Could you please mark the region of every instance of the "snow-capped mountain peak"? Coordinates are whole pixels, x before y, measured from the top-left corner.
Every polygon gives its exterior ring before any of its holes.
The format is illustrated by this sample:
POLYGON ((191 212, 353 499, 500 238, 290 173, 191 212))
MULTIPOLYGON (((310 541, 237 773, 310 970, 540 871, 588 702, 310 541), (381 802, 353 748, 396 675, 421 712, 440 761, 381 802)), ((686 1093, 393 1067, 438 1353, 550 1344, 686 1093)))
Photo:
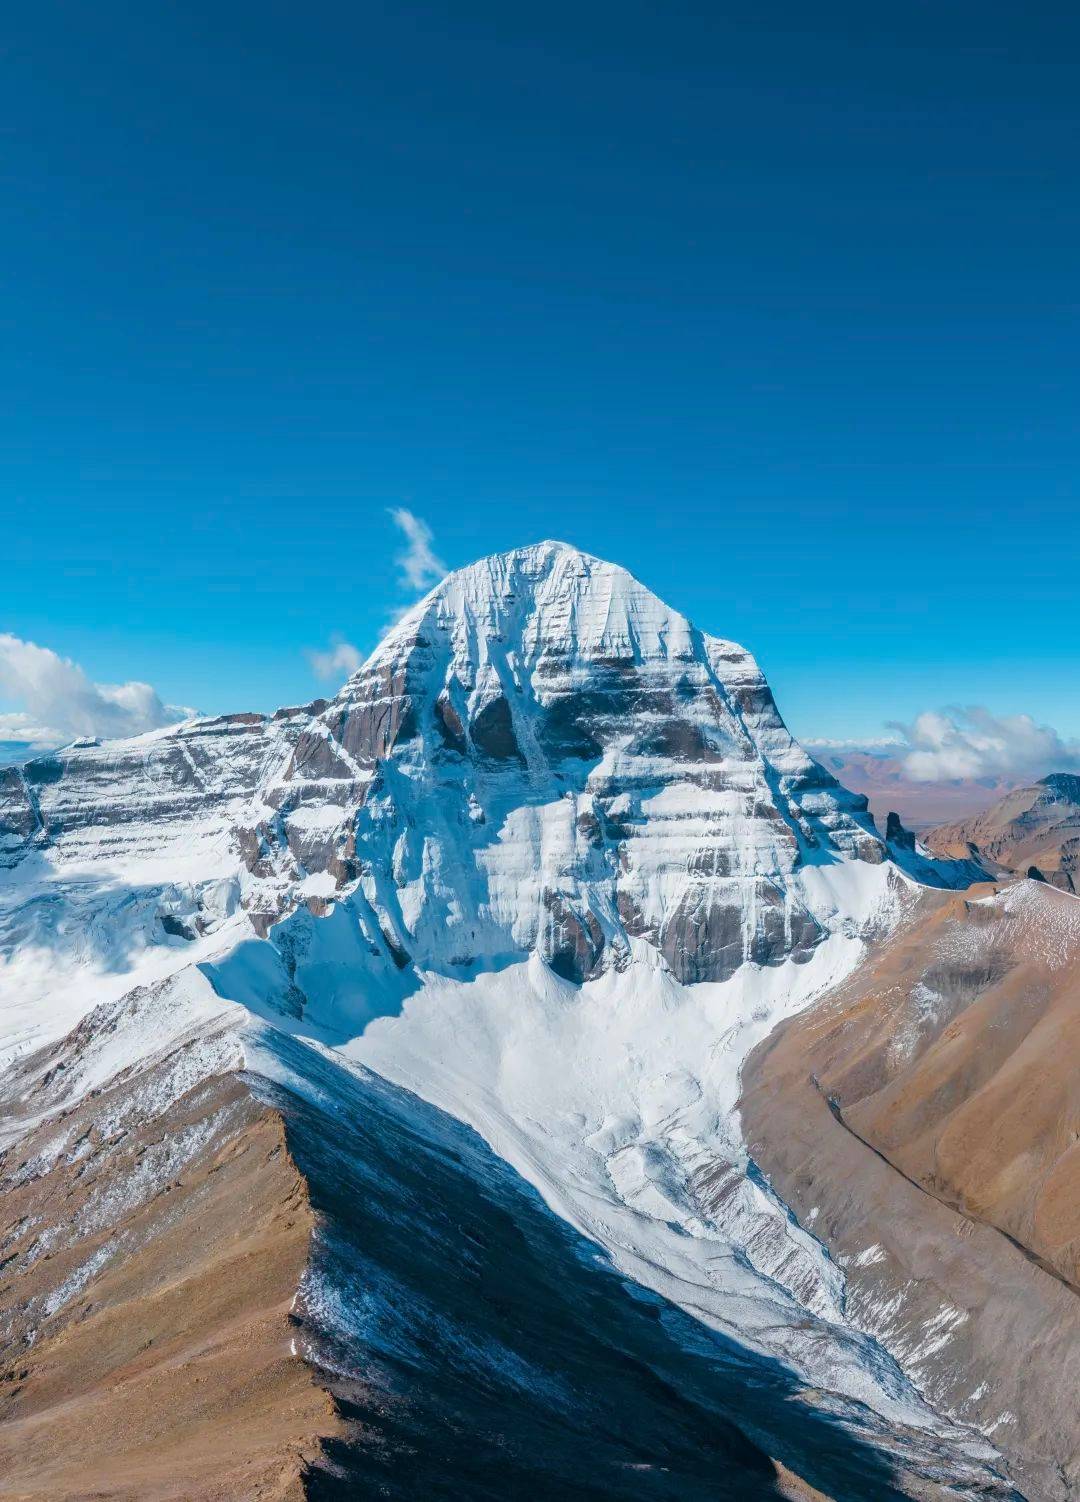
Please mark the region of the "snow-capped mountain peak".
MULTIPOLYGON (((51 1163, 70 1143, 50 1122, 118 1081, 157 1113, 181 1110, 200 1082, 239 1071, 320 1093, 327 1056, 336 1054, 338 1104, 349 1098, 348 1070, 372 1070, 470 1124, 628 1275, 833 1392, 855 1423, 869 1404, 893 1423, 934 1423, 885 1354, 845 1322, 842 1276, 752 1172, 738 1126, 739 1065, 779 1018, 809 1004, 858 965, 871 929, 896 916, 909 892, 890 855, 865 809, 791 738, 756 662, 741 646, 704 634, 622 569, 554 542, 490 557, 449 576, 402 620, 335 697, 298 708, 198 720, 131 740, 74 746, 0 773, 0 1060, 12 1064, 21 1134, 40 1132, 51 1163)), ((120 1254, 113 1238, 42 1296, 46 1311, 120 1254)), ((321 1330, 317 1287, 296 1315, 321 1330)), ((953 1475, 967 1474, 966 1442, 950 1460, 953 1475)), ((328 1307, 350 1307, 333 1284, 328 1307)))
POLYGON ((805 958, 834 926, 847 921, 821 871, 850 861, 880 863, 888 854, 859 797, 844 790, 791 738, 756 662, 742 647, 702 633, 621 568, 554 541, 491 556, 451 574, 398 623, 334 699, 272 716, 226 715, 125 742, 67 749, 4 773, 0 859, 20 869, 18 916, 8 919, 13 935, 46 932, 57 879, 91 880, 99 907, 119 891, 138 892, 141 944, 164 932, 176 943, 207 933, 239 906, 263 935, 298 912, 305 923, 344 903, 369 968, 470 973, 534 952, 565 978, 577 981, 628 964, 637 944, 683 981, 723 979, 744 964, 805 958))
POLYGON ((756 662, 741 646, 703 634, 622 569, 559 543, 549 542, 490 557, 450 575, 404 618, 302 737, 288 775, 290 803, 327 798, 330 783, 367 776, 356 827, 356 855, 365 892, 382 915, 383 939, 421 965, 472 965, 535 949, 560 973, 575 980, 627 961, 634 938, 657 947, 681 980, 719 979, 749 959, 763 964, 811 951, 827 927, 793 877, 804 866, 853 857, 878 863, 885 852, 860 799, 846 792, 803 752, 787 731, 756 662))
POLYGON ((489 662, 492 648, 509 639, 526 654, 526 662, 546 655, 633 662, 691 655, 692 630, 687 621, 657 598, 624 569, 557 541, 546 542, 490 556, 450 574, 405 616, 376 650, 375 659, 400 654, 428 623, 450 630, 460 662, 479 657, 479 666, 489 662))

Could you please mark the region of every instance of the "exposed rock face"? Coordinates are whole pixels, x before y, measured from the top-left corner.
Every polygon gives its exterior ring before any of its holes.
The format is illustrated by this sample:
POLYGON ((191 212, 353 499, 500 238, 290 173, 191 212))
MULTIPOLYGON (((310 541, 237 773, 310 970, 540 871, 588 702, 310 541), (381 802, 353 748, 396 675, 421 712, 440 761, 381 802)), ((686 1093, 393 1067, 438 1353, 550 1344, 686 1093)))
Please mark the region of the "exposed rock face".
MULTIPOLYGON (((818 910, 803 888, 802 870, 852 857, 878 863, 886 854, 861 797, 848 793, 792 741, 756 663, 740 646, 702 634, 623 571, 556 543, 489 558, 450 577, 413 610, 334 700, 276 716, 230 715, 121 743, 76 747, 6 772, 0 787, 0 859, 46 877, 79 866, 113 883, 119 870, 147 895, 158 885, 155 920, 177 939, 209 931, 240 901, 261 934, 303 900, 317 906, 350 886, 362 894, 371 944, 424 968, 497 961, 534 950, 578 981, 626 960, 633 937, 657 947, 680 980, 723 979, 747 961, 770 964, 811 953, 835 915, 818 910), (169 849, 171 880, 159 878, 163 845, 169 849)), ((44 922, 40 909, 25 908, 20 924, 44 922)))
POLYGON ((1057 772, 1030 786, 1014 789, 983 812, 971 818, 931 830, 924 839, 933 852, 947 857, 968 855, 973 849, 986 859, 1012 871, 1025 872, 1033 866, 1048 882, 1070 892, 1080 891, 1080 776, 1057 772))
POLYGON ((916 842, 914 834, 905 828, 898 814, 894 811, 890 811, 887 816, 886 823, 886 841, 897 848, 912 851, 916 850, 916 842))
POLYGON ((899 931, 878 946, 858 973, 820 1006, 785 1025, 754 1055, 744 1075, 743 1115, 751 1151, 779 1193, 843 1263, 852 1315, 898 1354, 933 1400, 958 1417, 976 1420, 1015 1461, 1018 1482, 1029 1497, 1071 1499, 1080 1489, 1074 1395, 1080 1374, 1080 1165, 1076 1140, 1080 1093, 1075 1061, 1080 1043, 1080 903, 1042 884, 1024 882, 999 891, 974 889, 967 898, 924 892, 899 931))

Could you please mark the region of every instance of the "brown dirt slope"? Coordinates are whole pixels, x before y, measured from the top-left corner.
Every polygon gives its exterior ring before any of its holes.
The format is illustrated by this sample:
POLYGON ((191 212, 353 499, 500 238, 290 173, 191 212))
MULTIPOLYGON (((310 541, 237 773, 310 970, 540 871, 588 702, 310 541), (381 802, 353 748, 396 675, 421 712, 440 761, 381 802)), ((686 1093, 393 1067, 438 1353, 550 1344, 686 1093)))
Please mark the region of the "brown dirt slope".
POLYGON ((8 1152, 0 1166, 7 1229, 0 1262, 0 1497, 25 1502, 74 1502, 78 1499, 301 1502, 306 1469, 338 1427, 333 1405, 290 1351, 289 1309, 306 1261, 312 1218, 303 1181, 290 1157, 280 1116, 257 1103, 236 1075, 217 1075, 199 1084, 160 1115, 139 1108, 153 1079, 95 1094, 59 1121, 54 1117, 8 1152), (67 1146, 57 1158, 52 1145, 60 1131, 67 1146))
MULTIPOLYGON (((670 1496, 673 1490, 610 1459, 623 1409, 605 1390, 613 1380, 621 1397, 661 1411, 648 1451, 690 1462, 692 1482, 709 1472, 709 1496, 823 1498, 724 1419, 715 1420, 622 1355, 622 1316, 594 1295, 590 1278, 614 1285, 590 1273, 583 1304, 553 1307, 549 1328, 536 1311, 545 1287, 529 1264, 529 1244, 482 1173, 472 1182, 445 1148, 437 1125, 428 1143, 389 1087, 358 1095, 355 1134, 299 1097, 256 1098, 238 1069, 242 1058, 228 1026, 204 1022, 186 1032, 149 991, 96 1011, 58 1044, 9 1068, 0 1085, 0 1127, 11 1144, 0 1162, 0 1500, 18 1502, 339 1502, 361 1496, 443 1497, 558 1496, 544 1465, 555 1449, 581 1481, 573 1496, 615 1496, 670 1496), (349 1351, 357 1374, 343 1385, 312 1357, 311 1339, 334 1341, 295 1297, 312 1263, 312 1230, 330 1216, 341 1236, 354 1221, 356 1260, 385 1286, 400 1278, 404 1351, 408 1351, 408 1309, 424 1306, 464 1248, 468 1267, 487 1257, 471 1303, 445 1296, 447 1326, 468 1331, 474 1342, 434 1338, 427 1371, 407 1355, 396 1381, 387 1349, 349 1351), (474 1352, 505 1334, 538 1342, 542 1359, 557 1341, 600 1421, 531 1401, 515 1372, 503 1382, 499 1363, 478 1383, 474 1352), (139 1027, 157 1058, 141 1059, 120 1031, 139 1027), (578 1331, 569 1309, 599 1320, 598 1329, 578 1331), (586 1459, 595 1456, 601 1479, 590 1481, 586 1459), (379 1378, 370 1386, 362 1375, 370 1362, 379 1378)), ((652 1323, 628 1300, 627 1314, 663 1352, 652 1323)), ((635 1432, 624 1453, 641 1455, 635 1432)))
POLYGON ((788 1023, 755 1052, 744 1074, 743 1115, 752 1152, 783 1198, 846 1266, 851 1313, 901 1358, 933 1400, 993 1433, 1033 1498, 1080 1496, 1080 1431, 1074 1411, 1080 1371, 1080 1117, 1080 902, 1043 884, 1027 881, 963 894, 921 892, 900 931, 882 944, 853 978, 814 1009, 788 1023))
POLYGON ((1033 865, 1048 881, 1071 893, 1080 890, 1080 777, 1069 774, 1053 774, 1032 785, 1015 789, 976 815, 932 829, 923 837, 930 848, 942 855, 964 857, 975 847, 982 857, 1025 875, 1033 865))

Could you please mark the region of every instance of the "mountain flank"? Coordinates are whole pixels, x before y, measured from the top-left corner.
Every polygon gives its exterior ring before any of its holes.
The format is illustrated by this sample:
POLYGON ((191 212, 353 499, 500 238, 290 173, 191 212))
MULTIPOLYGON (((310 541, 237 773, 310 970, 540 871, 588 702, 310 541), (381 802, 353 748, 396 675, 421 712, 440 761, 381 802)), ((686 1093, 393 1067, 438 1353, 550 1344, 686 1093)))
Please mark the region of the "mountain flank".
POLYGON ((908 1365, 929 1396, 1018 1451, 1016 1476, 1026 1495, 1067 1500, 1080 1490, 1080 1469, 1073 1397, 1080 1374, 1080 1085, 1074 1063, 1080 1043, 1080 903, 1043 883, 1026 881, 954 894, 924 892, 897 930, 872 946, 863 966, 820 1004, 782 1025, 751 1057, 744 1072, 741 1108, 751 1153, 778 1192, 844 1267, 852 1317, 907 1354, 908 1365))
POLYGON ((1028 786, 1013 789, 981 813, 955 823, 942 825, 925 833, 924 842, 933 852, 948 857, 977 856, 1011 871, 1043 879, 1071 894, 1080 891, 1080 776, 1066 773, 1053 773, 1028 786))

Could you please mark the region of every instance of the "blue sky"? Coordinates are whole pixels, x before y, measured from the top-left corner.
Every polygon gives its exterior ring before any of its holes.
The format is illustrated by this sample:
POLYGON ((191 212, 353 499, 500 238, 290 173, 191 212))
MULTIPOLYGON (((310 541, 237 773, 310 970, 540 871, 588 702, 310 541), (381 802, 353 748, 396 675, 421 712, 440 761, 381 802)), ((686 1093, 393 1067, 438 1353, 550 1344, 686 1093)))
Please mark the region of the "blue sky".
MULTIPOLYGON (((0 630, 79 662, 92 682, 148 681, 164 701, 211 711, 303 701, 321 688, 308 654, 340 638, 366 650, 408 594, 395 561, 403 542, 388 509, 403 506, 431 526, 434 552, 449 565, 551 535, 622 563, 703 627, 743 641, 757 653, 798 735, 863 736, 937 705, 978 703, 1080 735, 1076 592, 1080 455, 1080 13, 1063 5, 710 5, 256 4, 128 4, 27 6, 5 17, 2 96, 4 359, 0 364, 0 483, 6 512, 0 630)), ((0 674, 0 709, 20 709, 19 688, 0 674)))

